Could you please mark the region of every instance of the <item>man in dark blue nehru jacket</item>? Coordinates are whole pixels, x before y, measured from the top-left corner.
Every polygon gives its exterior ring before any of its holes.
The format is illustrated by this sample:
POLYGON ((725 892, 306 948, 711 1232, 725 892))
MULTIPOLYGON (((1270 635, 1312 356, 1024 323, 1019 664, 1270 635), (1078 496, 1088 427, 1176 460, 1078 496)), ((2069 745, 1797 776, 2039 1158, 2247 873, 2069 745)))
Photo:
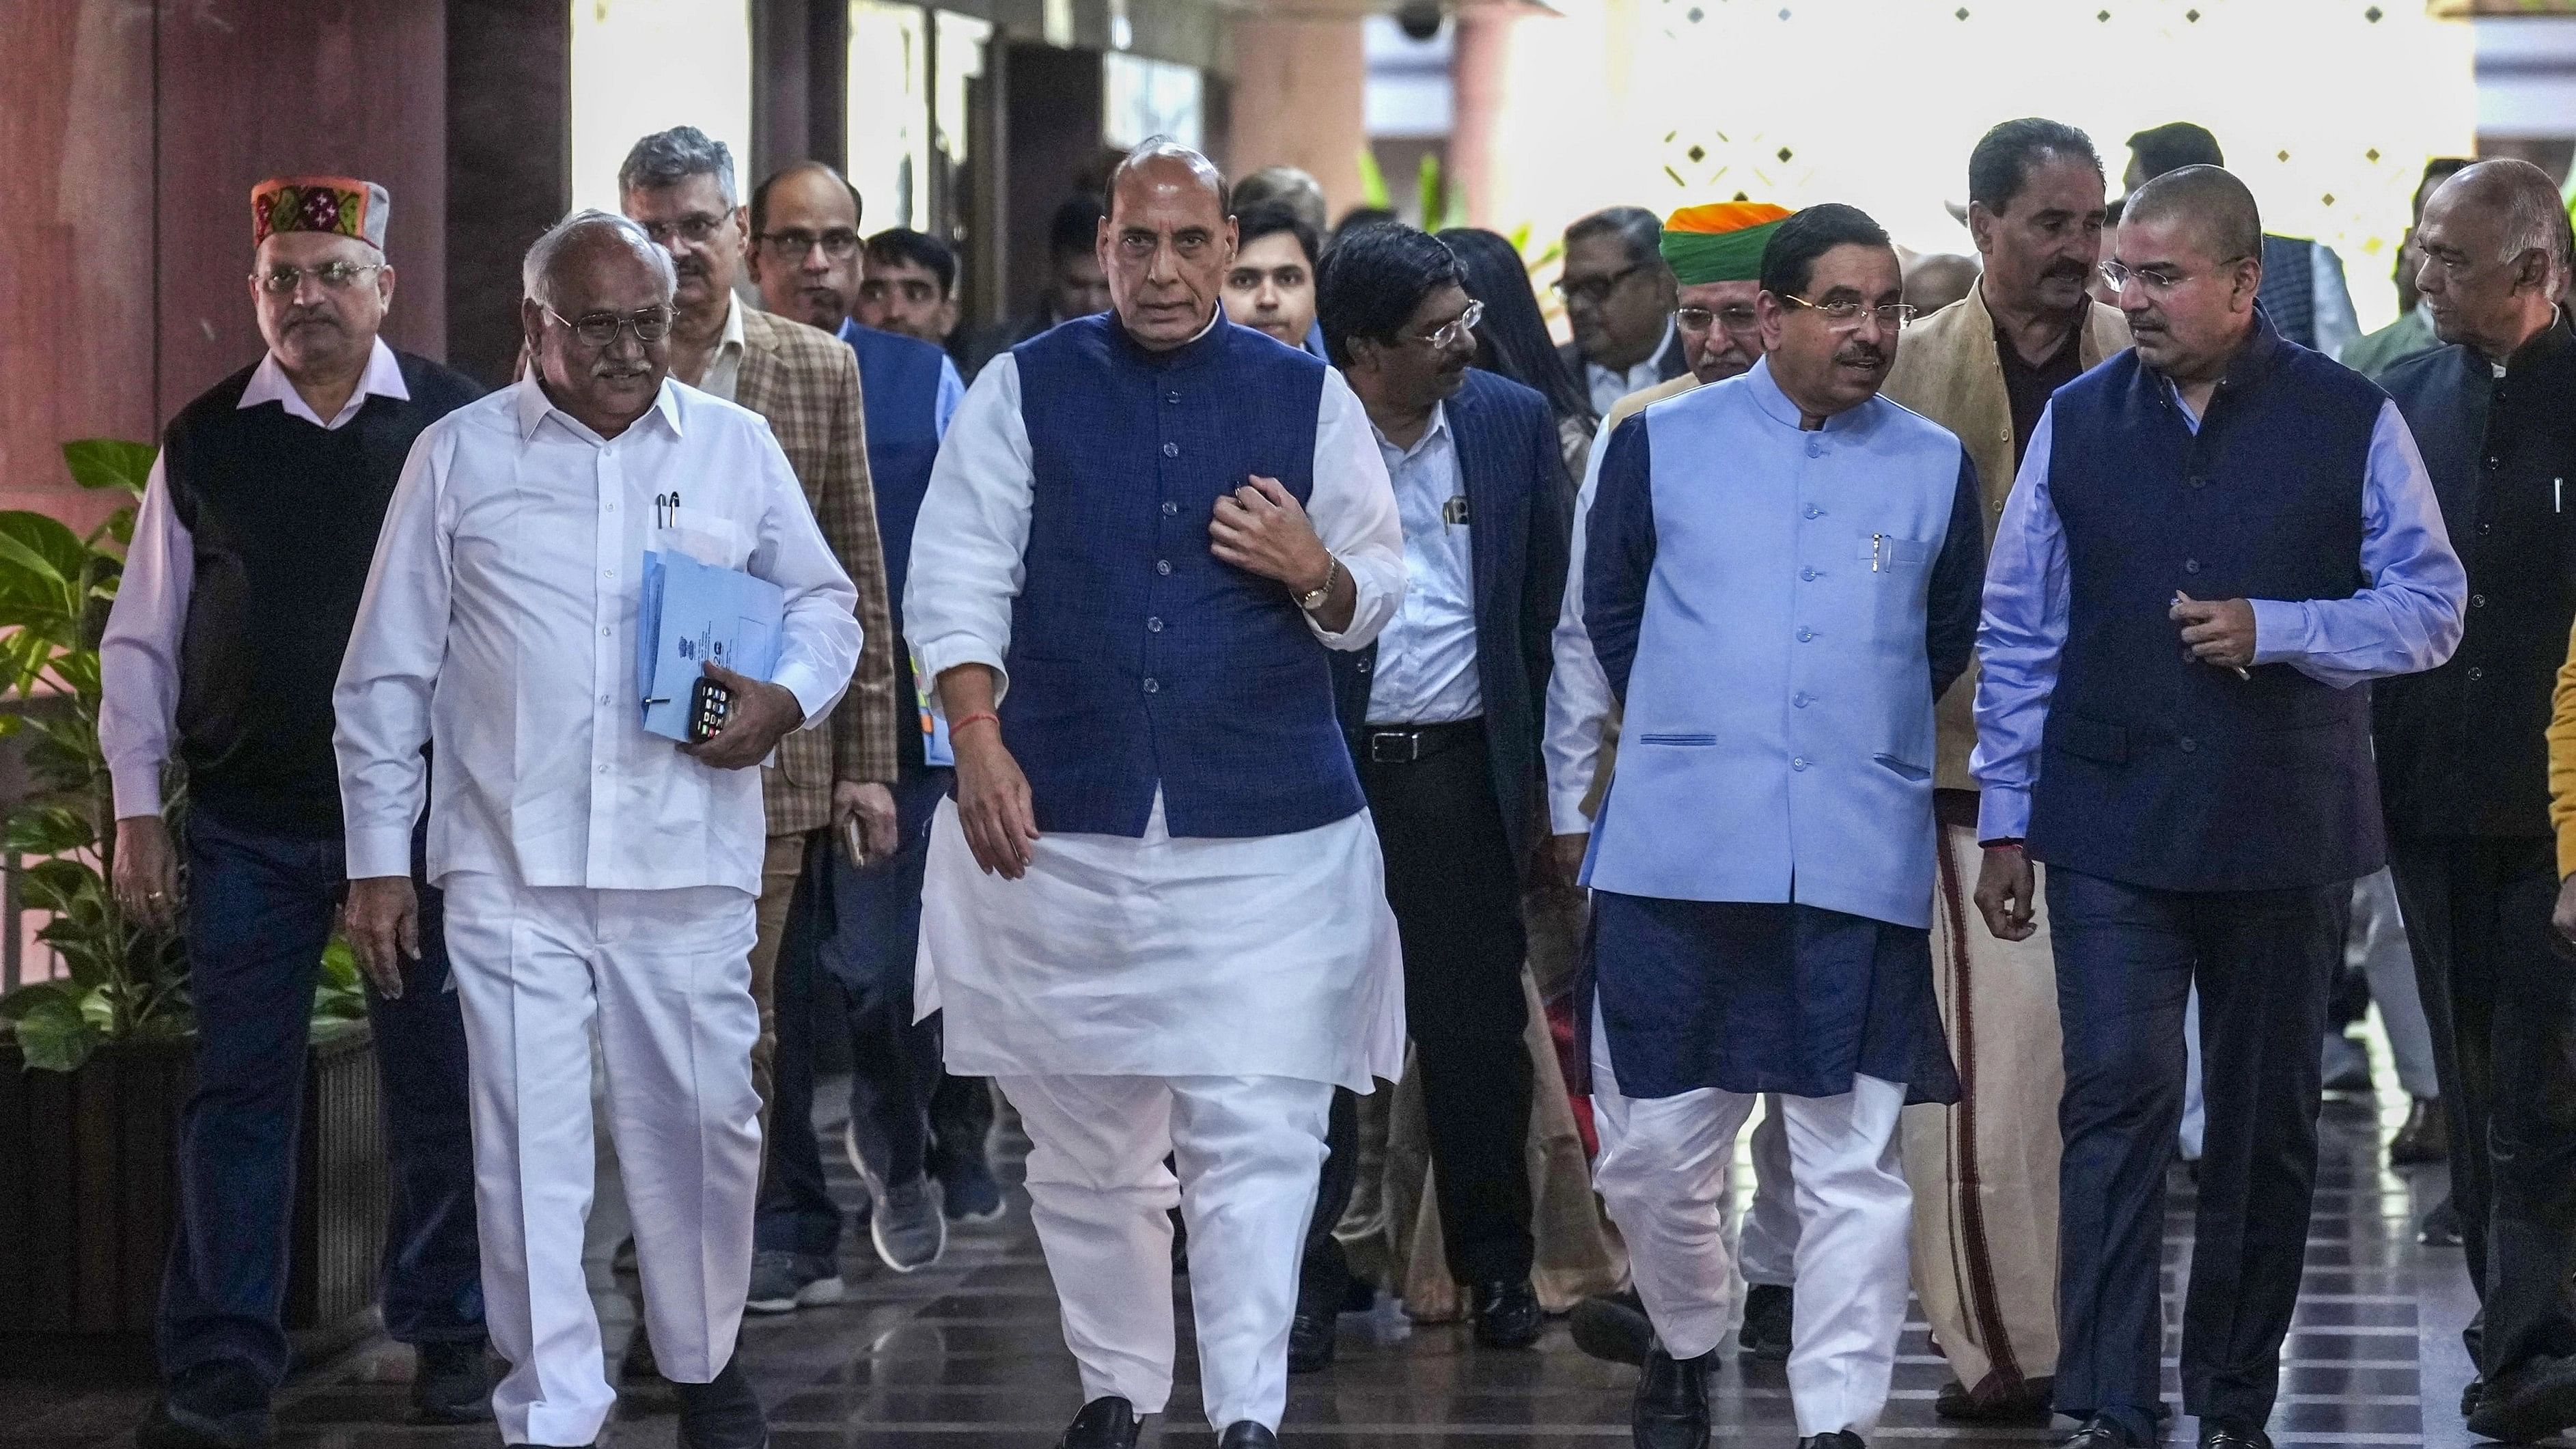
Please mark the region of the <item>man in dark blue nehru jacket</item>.
POLYGON ((1977 713, 1983 867, 1976 902, 1998 936, 2030 935, 2034 861, 2045 862, 2064 1035, 2057 1408, 2085 1421, 2070 1443, 2108 1449, 2159 1438, 2161 1201, 2184 1091, 2184 1001, 2199 987, 2208 1125, 2181 1352, 2183 1396, 2207 1449, 2266 1449, 2281 1346, 2298 1293, 2315 1174, 2320 1032, 2345 933, 2352 881, 2385 862, 2366 680, 2439 666, 2459 642, 2466 583, 2420 457, 2400 413, 2369 381, 2280 336, 2260 306, 2262 232, 2251 193, 2224 169, 2193 165, 2130 193, 2108 274, 2137 344, 2059 390, 2030 440, 1988 567, 1977 713))

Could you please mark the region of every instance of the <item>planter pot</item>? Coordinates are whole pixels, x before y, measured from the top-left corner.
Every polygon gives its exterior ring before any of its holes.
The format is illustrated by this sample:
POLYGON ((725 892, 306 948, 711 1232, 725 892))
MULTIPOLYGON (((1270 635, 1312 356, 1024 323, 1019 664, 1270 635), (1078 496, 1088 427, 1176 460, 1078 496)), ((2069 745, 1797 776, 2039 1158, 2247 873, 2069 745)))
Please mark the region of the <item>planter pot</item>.
MULTIPOLYGON (((140 1042, 102 1050, 73 1074, 27 1071, 12 1043, 0 1038, 0 1305, 0 1377, 150 1373, 154 1316, 179 1200, 174 1155, 179 1114, 193 1083, 191 1042, 140 1042)), ((370 1033, 361 1022, 314 1043, 308 1061, 291 1235, 292 1255, 284 1325, 301 1338, 340 1339, 373 1305, 388 1207, 378 1082, 370 1033)))

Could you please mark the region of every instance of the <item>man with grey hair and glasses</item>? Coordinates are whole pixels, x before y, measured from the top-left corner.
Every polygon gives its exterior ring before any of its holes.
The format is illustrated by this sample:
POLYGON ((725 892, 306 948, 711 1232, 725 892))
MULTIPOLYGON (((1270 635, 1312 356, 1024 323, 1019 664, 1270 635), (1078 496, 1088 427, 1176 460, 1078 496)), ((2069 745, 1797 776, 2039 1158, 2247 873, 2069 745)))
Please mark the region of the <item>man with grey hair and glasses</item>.
MULTIPOLYGON (((767 828, 750 971, 761 1027, 751 1064, 766 1123, 775 1051, 777 962, 793 896, 807 858, 833 827, 855 821, 868 858, 891 855, 897 842, 892 783, 898 776, 896 730, 913 712, 895 699, 894 646, 867 450, 860 375, 853 350, 830 333, 741 303, 734 289, 751 241, 729 148, 693 127, 679 126, 636 141, 619 171, 620 209, 670 254, 676 281, 668 346, 673 379, 758 414, 768 423, 834 555, 858 590, 858 616, 866 636, 857 673, 827 728, 791 738, 761 776, 767 828)), ((886 1262, 899 1272, 927 1266, 944 1248, 944 1223, 934 1193, 916 1172, 909 1180, 871 1181, 886 1262)), ((837 1266, 793 1253, 763 1257, 758 1299, 766 1304, 831 1301, 840 1293, 837 1266)))
POLYGON ((1633 206, 1612 207, 1578 219, 1565 231, 1562 273, 1554 285, 1563 300, 1574 337, 1559 350, 1567 366, 1583 382, 1596 416, 1604 416, 1624 397, 1689 372, 1687 344, 1676 329, 1677 283, 1661 252, 1662 225, 1655 213, 1633 206))
POLYGON ((788 738, 829 719, 861 655, 856 590, 833 555, 771 430, 754 414, 670 379, 673 262, 634 221, 588 210, 540 237, 523 268, 529 375, 423 432, 395 489, 333 698, 349 874, 348 932, 369 979, 394 983, 420 948, 420 914, 408 869, 413 822, 428 810, 428 878, 445 891, 446 937, 468 1038, 484 1294, 492 1339, 512 1368, 493 1398, 505 1444, 579 1446, 594 1443, 613 1403, 580 1251, 592 1184, 592 1027, 596 1028, 636 1236, 647 1318, 661 1371, 678 1386, 687 1449, 759 1449, 767 1425, 733 1353, 749 1277, 760 1142, 750 1060, 758 1025, 749 972, 766 834, 756 767, 788 738), (720 730, 685 746, 644 730, 637 658, 643 554, 671 550, 775 584, 784 594, 778 662, 766 681, 706 664, 733 699, 720 730))

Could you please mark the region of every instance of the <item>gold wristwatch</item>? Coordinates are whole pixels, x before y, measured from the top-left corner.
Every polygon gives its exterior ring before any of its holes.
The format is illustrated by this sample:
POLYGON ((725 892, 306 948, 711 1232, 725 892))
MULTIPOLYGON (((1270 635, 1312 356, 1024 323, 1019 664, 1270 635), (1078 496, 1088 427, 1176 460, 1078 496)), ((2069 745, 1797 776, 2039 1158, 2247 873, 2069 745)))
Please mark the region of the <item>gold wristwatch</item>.
POLYGON ((1298 596, 1297 603, 1302 610, 1311 613, 1323 605, 1328 598, 1339 571, 1338 557, 1328 554, 1328 568, 1325 580, 1316 590, 1298 596))

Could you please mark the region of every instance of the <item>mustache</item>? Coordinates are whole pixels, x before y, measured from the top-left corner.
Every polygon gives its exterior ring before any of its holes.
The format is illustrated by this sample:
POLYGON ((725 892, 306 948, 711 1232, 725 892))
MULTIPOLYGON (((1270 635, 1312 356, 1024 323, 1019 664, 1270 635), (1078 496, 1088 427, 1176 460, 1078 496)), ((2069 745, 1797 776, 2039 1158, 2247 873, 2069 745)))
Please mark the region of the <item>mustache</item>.
POLYGON ((1887 361, 1886 350, 1877 344, 1858 343, 1839 350, 1833 358, 1837 364, 1848 365, 1886 366, 1887 361))
POLYGON ((2061 278, 2080 281, 2088 279, 2092 274, 2094 269, 2071 259, 2063 259, 2050 265, 2042 274, 2043 279, 2056 279, 2061 278))

